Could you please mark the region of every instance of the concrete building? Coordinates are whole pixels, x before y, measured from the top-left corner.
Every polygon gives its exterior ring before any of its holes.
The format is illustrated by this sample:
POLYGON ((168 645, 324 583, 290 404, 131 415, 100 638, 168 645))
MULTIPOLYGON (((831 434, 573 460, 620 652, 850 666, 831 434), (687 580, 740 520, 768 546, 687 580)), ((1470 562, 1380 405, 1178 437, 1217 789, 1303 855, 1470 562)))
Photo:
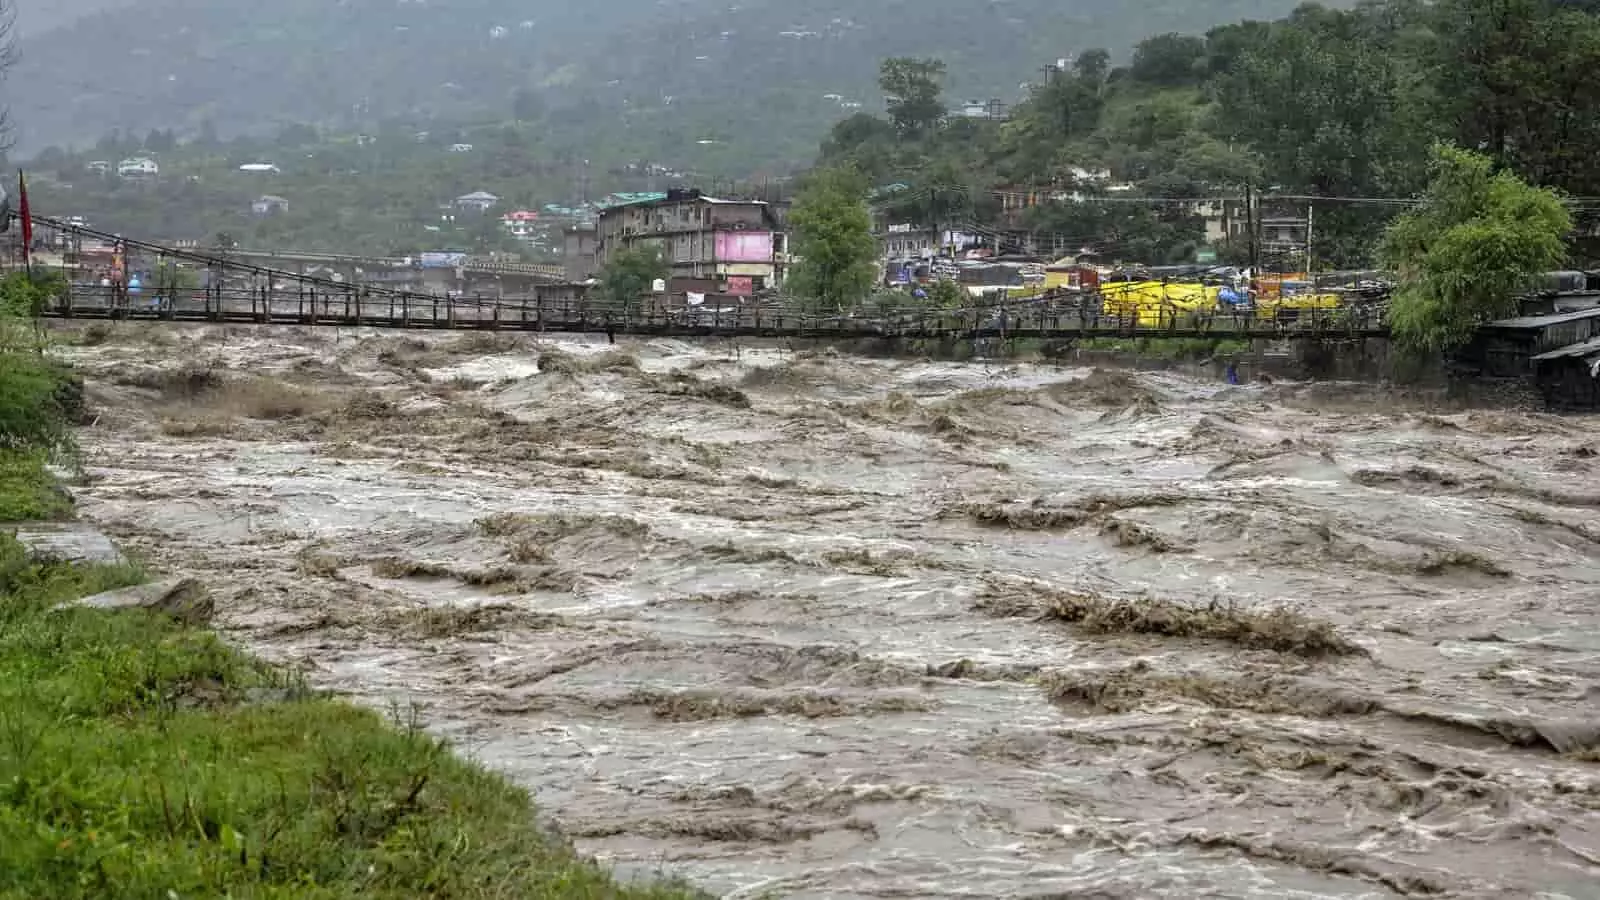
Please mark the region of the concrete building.
POLYGON ((289 201, 282 197, 274 195, 264 195, 252 203, 252 213, 260 218, 287 212, 289 208, 289 201))
POLYGON ((945 229, 936 234, 931 228, 911 223, 883 224, 874 229, 880 244, 880 257, 885 260, 896 260, 926 258, 960 252, 983 244, 980 236, 968 232, 945 229))
POLYGON ((662 255, 674 279, 715 280, 726 286, 726 293, 743 294, 782 284, 789 260, 784 210, 764 201, 710 198, 696 190, 671 190, 662 198, 614 206, 601 210, 595 230, 595 269, 603 268, 614 255, 626 249, 653 247, 662 255))
POLYGON ((486 212, 499 203, 500 197, 484 191, 478 191, 455 198, 454 205, 458 208, 463 210, 481 213, 486 212))
POLYGON ((563 260, 568 281, 583 282, 597 273, 596 257, 596 226, 591 223, 578 223, 563 229, 563 260))
POLYGON ((118 176, 125 179, 138 180, 147 180, 157 178, 160 173, 160 167, 155 161, 147 157, 136 157, 123 160, 118 164, 117 171, 118 176))
POLYGON ((502 215, 500 220, 502 229, 508 236, 525 243, 533 243, 543 235, 544 229, 538 212, 530 210, 516 210, 502 215))

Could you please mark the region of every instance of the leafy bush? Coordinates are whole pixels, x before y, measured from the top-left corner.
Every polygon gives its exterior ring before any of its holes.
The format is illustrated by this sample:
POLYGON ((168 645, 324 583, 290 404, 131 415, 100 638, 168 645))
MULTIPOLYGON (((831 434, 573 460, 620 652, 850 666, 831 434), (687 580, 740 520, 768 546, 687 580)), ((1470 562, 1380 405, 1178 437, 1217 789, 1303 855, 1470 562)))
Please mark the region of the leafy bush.
POLYGON ((73 510, 71 499, 56 483, 46 467, 47 456, 43 451, 31 450, 0 449, 0 522, 41 521, 68 518, 73 510))

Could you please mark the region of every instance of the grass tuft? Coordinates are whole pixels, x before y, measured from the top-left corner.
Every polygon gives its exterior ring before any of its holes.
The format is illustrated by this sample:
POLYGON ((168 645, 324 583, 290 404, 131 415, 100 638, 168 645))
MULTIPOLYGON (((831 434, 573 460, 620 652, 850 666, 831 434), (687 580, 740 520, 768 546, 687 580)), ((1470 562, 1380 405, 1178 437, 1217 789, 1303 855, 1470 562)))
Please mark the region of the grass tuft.
POLYGON ((59 487, 46 467, 48 456, 46 452, 9 449, 0 449, 0 522, 51 521, 71 518, 74 513, 72 498, 59 487))

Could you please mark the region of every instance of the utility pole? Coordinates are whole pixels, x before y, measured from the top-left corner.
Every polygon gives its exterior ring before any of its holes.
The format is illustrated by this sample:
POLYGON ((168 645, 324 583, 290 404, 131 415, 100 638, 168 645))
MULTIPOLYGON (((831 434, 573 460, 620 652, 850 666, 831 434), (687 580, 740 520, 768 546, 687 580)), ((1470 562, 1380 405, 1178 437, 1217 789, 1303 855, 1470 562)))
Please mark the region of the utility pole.
POLYGON ((1248 182, 1245 186, 1245 208, 1247 223, 1247 233, 1249 260, 1249 267, 1252 273, 1252 278, 1258 277, 1259 256, 1256 209, 1256 200, 1252 186, 1248 182))
POLYGON ((1313 246, 1314 202, 1307 200, 1305 251, 1307 278, 1314 292, 1317 287, 1314 273, 1313 246))

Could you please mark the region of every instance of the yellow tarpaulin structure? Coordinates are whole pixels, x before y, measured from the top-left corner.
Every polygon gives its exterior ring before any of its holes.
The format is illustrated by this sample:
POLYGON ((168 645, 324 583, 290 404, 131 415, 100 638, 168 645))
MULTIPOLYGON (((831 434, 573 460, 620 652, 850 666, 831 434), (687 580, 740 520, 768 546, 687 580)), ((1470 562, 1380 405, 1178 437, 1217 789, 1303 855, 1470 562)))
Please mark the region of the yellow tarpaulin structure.
POLYGON ((1218 306, 1219 286, 1196 283, 1175 283, 1152 281, 1114 282, 1102 284, 1101 291, 1104 300, 1103 315, 1135 320, 1139 327, 1160 327, 1180 320, 1188 314, 1213 312, 1218 306))

